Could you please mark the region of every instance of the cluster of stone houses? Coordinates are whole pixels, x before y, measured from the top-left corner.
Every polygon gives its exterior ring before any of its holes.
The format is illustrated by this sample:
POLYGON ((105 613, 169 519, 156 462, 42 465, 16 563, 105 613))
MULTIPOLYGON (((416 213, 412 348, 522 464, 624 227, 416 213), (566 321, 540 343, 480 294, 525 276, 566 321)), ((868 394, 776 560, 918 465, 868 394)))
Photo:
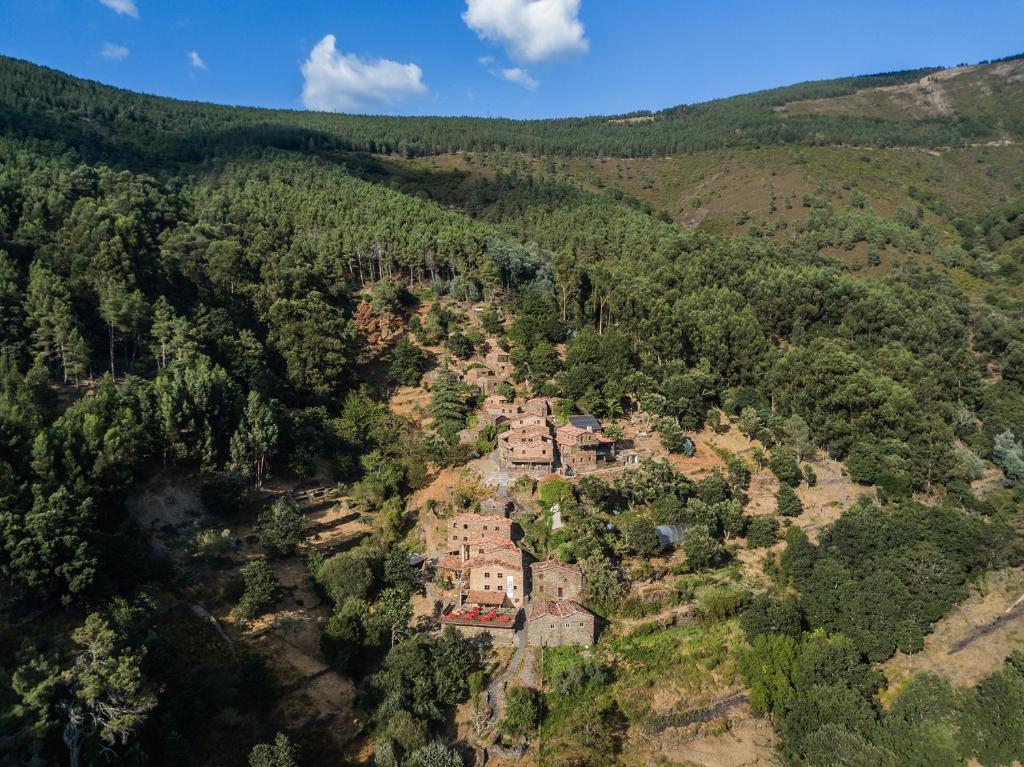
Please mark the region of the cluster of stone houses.
POLYGON ((572 416, 568 424, 556 425, 552 418, 550 400, 542 397, 534 398, 521 405, 508 400, 497 392, 502 383, 508 383, 514 369, 508 354, 492 342, 483 362, 470 363, 466 368, 456 373, 465 383, 481 392, 486 398, 474 426, 462 430, 459 434, 460 443, 472 445, 476 443, 485 429, 492 426, 504 426, 498 437, 497 456, 502 468, 518 474, 544 475, 556 472, 572 476, 596 470, 602 463, 615 461, 615 441, 604 435, 601 423, 590 415, 572 416))
POLYGON ((498 435, 497 455, 500 466, 511 473, 542 475, 556 472, 570 476, 596 471, 603 463, 615 462, 615 441, 603 434, 601 423, 591 415, 571 416, 568 423, 557 426, 551 416, 550 401, 545 398, 533 398, 521 406, 509 403, 496 394, 485 399, 482 420, 491 423, 507 425, 507 429, 498 435))
POLYGON ((513 540, 513 521, 508 517, 514 506, 508 498, 499 496, 482 501, 480 512, 465 512, 445 521, 445 555, 438 560, 438 571, 458 592, 457 603, 442 615, 442 622, 455 626, 469 637, 486 633, 497 643, 512 643, 516 631, 525 629, 528 645, 549 646, 567 644, 591 645, 594 639, 594 616, 579 604, 584 590, 584 576, 577 566, 549 560, 527 564, 525 554, 513 540), (524 607, 528 615, 525 627, 520 625, 524 607))

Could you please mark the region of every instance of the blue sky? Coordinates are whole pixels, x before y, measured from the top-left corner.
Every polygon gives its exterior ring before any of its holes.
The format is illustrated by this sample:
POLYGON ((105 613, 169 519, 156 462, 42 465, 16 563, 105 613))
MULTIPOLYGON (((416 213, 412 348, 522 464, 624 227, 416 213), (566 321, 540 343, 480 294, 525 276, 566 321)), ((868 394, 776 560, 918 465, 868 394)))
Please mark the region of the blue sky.
POLYGON ((469 114, 520 118, 615 113, 687 103, 806 80, 930 65, 951 65, 1024 52, 1024 3, 1019 0, 930 0, 863 0, 859 3, 656 0, 292 0, 273 3, 237 0, 0 0, 0 52, 122 87, 169 96, 230 104, 405 114, 469 114))

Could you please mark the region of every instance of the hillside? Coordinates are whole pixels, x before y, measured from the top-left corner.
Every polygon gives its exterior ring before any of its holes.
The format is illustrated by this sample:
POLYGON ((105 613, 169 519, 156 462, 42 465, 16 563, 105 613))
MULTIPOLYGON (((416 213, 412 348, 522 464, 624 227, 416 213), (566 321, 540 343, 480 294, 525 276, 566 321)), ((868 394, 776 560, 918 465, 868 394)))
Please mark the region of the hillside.
POLYGON ((222 107, 130 93, 0 58, 0 751, 17 765, 90 764, 454 767, 482 764, 661 765, 1008 764, 1024 759, 1024 659, 1017 651, 1024 549, 1024 186, 1021 60, 813 82, 661 112, 552 121, 364 117, 222 107))
POLYGON ((641 120, 616 116, 527 121, 471 118, 377 117, 222 107, 136 94, 85 81, 20 61, 0 56, 0 126, 70 143, 91 157, 113 157, 144 163, 145 158, 193 161, 206 154, 262 145, 293 149, 309 146, 412 156, 464 150, 591 156, 649 157, 725 147, 770 144, 894 146, 944 146, 996 141, 1017 141, 1024 135, 1024 90, 1017 59, 963 70, 925 69, 804 83, 700 104, 680 106, 647 115, 641 120), (927 90, 941 107, 917 108, 927 90), (874 106, 862 110, 865 100, 874 106))

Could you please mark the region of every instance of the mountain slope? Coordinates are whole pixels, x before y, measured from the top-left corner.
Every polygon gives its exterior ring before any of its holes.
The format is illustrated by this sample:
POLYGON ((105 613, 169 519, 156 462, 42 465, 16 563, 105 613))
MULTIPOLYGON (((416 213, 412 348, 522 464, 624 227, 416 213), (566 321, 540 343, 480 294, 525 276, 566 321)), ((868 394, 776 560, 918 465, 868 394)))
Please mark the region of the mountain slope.
POLYGON ((1008 62, 978 66, 970 77, 992 82, 992 95, 980 99, 956 92, 947 107, 937 111, 900 109, 896 97, 889 97, 893 108, 879 108, 866 114, 846 105, 868 93, 896 93, 928 78, 938 83, 945 71, 928 69, 810 82, 661 111, 621 117, 594 117, 520 121, 506 119, 360 116, 216 106, 137 94, 76 78, 19 60, 0 58, 0 129, 73 144, 89 157, 130 156, 137 162, 155 158, 190 161, 212 152, 232 151, 244 146, 315 147, 417 155, 464 150, 500 150, 583 156, 654 156, 732 146, 756 146, 767 143, 937 146, 1020 138, 1022 130, 1018 104, 1024 103, 1024 85, 1014 73, 1002 74, 1008 62))

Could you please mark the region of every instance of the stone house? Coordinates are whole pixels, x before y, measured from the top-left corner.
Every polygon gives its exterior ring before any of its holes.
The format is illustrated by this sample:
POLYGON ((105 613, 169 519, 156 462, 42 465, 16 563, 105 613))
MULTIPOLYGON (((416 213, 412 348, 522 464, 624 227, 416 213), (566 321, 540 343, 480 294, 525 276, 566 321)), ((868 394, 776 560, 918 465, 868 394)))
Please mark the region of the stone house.
POLYGON ((507 423, 511 431, 516 431, 535 428, 544 428, 550 435, 550 429, 546 417, 527 412, 521 412, 517 414, 509 417, 507 423))
POLYGON ((513 521, 506 518, 495 516, 487 516, 470 512, 465 512, 445 521, 446 532, 447 552, 457 552, 459 548, 458 543, 478 540, 487 536, 499 537, 511 542, 513 521))
POLYGON ((549 399, 542 397, 536 397, 527 401, 523 409, 524 412, 539 416, 546 419, 551 413, 549 399))
POLYGON ((500 466, 514 472, 535 472, 550 473, 554 468, 556 458, 555 443, 546 426, 538 426, 512 431, 506 431, 498 436, 498 455, 500 466))
POLYGON ((593 615, 576 602, 569 600, 542 600, 533 603, 527 623, 527 637, 529 646, 549 646, 572 645, 589 646, 593 644, 595 633, 595 620, 593 615))
POLYGON ((614 461, 614 441, 600 433, 575 426, 570 423, 557 427, 556 436, 562 473, 569 475, 577 475, 596 470, 599 463, 614 461))
POLYGON ((498 549, 488 555, 475 557, 469 560, 464 567, 468 570, 468 584, 470 594, 484 592, 499 593, 503 592, 509 603, 516 607, 521 607, 525 598, 524 564, 522 552, 517 549, 517 553, 498 549))
POLYGON ((554 559, 549 559, 531 564, 531 597, 536 600, 569 600, 577 602, 582 599, 584 588, 584 577, 578 565, 566 564, 554 559))
POLYGON ((495 346, 485 356, 485 364, 498 376, 504 378, 510 377, 514 371, 514 365, 511 363, 509 353, 495 346))
POLYGON ((468 386, 474 387, 482 393, 486 395, 493 395, 500 384, 504 382, 506 378, 496 375, 493 371, 485 367, 479 366, 477 367, 472 367, 466 371, 464 379, 468 386))
POLYGON ((515 509, 515 505, 510 497, 499 495, 481 500, 479 504, 480 508, 480 514, 484 516, 498 516, 507 518, 510 517, 515 509))
POLYGON ((482 433, 484 427, 480 425, 474 427, 470 427, 459 431, 457 436, 459 444, 466 445, 475 445, 479 439, 482 433))
POLYGON ((502 416, 507 419, 517 415, 520 411, 519 406, 506 400, 502 395, 493 394, 485 398, 483 405, 483 412, 495 416, 502 416))
POLYGON ((495 644, 510 644, 514 641, 516 625, 520 611, 516 608, 502 606, 505 601, 503 593, 481 592, 476 594, 471 593, 463 605, 453 606, 442 614, 440 618, 442 625, 452 625, 466 637, 470 638, 487 634, 495 644))

